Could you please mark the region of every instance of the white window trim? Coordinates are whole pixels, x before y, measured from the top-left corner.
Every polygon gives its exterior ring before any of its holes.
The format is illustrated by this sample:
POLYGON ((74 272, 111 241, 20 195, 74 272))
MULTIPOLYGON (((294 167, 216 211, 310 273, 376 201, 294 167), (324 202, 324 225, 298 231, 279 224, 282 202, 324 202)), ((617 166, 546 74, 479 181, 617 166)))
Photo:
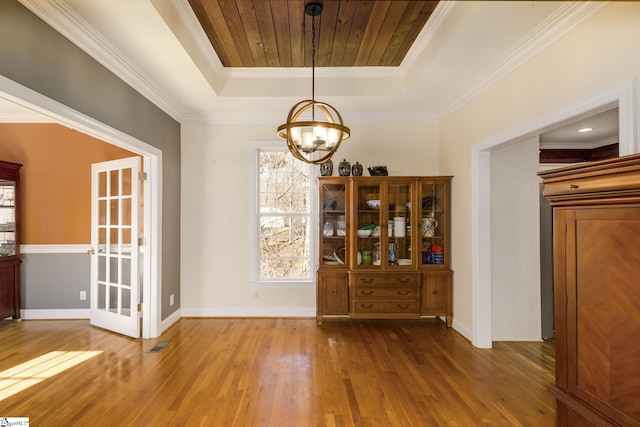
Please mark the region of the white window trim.
POLYGON ((303 289, 316 287, 316 276, 314 272, 317 270, 318 256, 318 169, 312 165, 310 179, 311 203, 310 222, 311 230, 310 237, 310 250, 311 278, 307 280, 294 279, 290 280, 259 280, 259 266, 258 223, 259 204, 258 189, 258 178, 257 174, 259 158, 258 154, 260 150, 276 150, 287 151, 286 142, 279 140, 274 141, 249 141, 249 206, 250 210, 249 239, 249 289, 267 288, 272 289, 303 289))

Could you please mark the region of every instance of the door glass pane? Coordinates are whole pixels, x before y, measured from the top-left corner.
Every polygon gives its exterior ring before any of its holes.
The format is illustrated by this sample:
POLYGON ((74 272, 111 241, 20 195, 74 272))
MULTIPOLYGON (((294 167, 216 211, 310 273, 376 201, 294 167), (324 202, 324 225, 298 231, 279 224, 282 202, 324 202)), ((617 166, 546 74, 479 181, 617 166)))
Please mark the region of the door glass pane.
POLYGON ((421 204, 421 216, 420 231, 422 243, 422 251, 421 264, 443 264, 445 253, 448 249, 442 231, 446 226, 445 222, 446 218, 443 208, 446 202, 445 188, 443 184, 433 183, 423 183, 421 190, 422 197, 421 204))
POLYGON ((107 196, 107 176, 106 172, 99 172, 98 175, 98 196, 102 198, 107 196))
POLYGON ((104 255, 98 254, 98 260, 97 258, 98 268, 98 281, 103 282, 107 281, 106 280, 106 261, 107 257, 104 255))
POLYGON ((129 169, 123 169, 122 172, 122 195, 131 195, 132 193, 132 170, 128 168, 129 169))
POLYGON ((106 225, 107 223, 107 201, 105 200, 99 200, 98 203, 98 224, 101 225, 106 225))
POLYGON ((115 228, 110 228, 110 239, 109 244, 110 252, 114 253, 118 253, 119 235, 119 229, 114 227, 115 228))
POLYGON ((113 170, 109 172, 110 174, 110 196, 118 196, 119 194, 119 170, 113 170))
POLYGON ((110 203, 110 225, 118 225, 119 223, 119 201, 120 200, 116 199, 114 200, 110 200, 109 205, 110 203))
POLYGON ((117 286, 109 286, 109 311, 113 313, 118 313, 118 296, 119 290, 117 286))
POLYGON ((129 228, 125 228, 121 229, 121 236, 122 244, 121 253, 126 256, 130 256, 131 254, 132 241, 131 240, 132 230, 129 228))
POLYGON ((120 282, 118 262, 118 258, 114 256, 115 257, 109 257, 110 261, 109 278, 109 282, 112 283, 118 283, 120 282))
POLYGON ((107 244, 106 239, 107 234, 106 232, 106 228, 102 227, 101 226, 98 230, 98 253, 106 253, 106 246, 107 244))
POLYGON ((322 228, 321 253, 321 262, 326 265, 342 265, 347 262, 345 254, 349 253, 347 235, 346 184, 342 183, 327 183, 322 185, 320 195, 321 199, 320 201, 322 210, 321 223, 322 228))
POLYGON ((120 314, 130 317, 133 313, 133 309, 132 311, 130 305, 131 294, 131 290, 129 289, 121 289, 122 299, 122 306, 120 314))
POLYGON ((358 257, 356 261, 360 260, 358 265, 364 267, 377 266, 381 265, 381 237, 383 233, 387 233, 388 225, 382 223, 383 218, 381 214, 381 199, 382 193, 379 184, 373 184, 371 185, 358 185, 356 189, 357 206, 355 226, 356 228, 358 257))
POLYGON ((122 217, 121 224, 124 225, 131 225, 132 223, 132 202, 131 198, 126 197, 128 198, 124 198, 121 200, 122 208, 122 217))
POLYGON ((123 258, 121 259, 122 271, 122 279, 121 284, 124 286, 131 286, 131 259, 129 258, 123 258))
POLYGON ((106 310, 106 285, 102 284, 98 284, 98 299, 97 308, 102 310, 106 310))
POLYGON ((411 264, 411 221, 410 214, 411 186, 408 184, 389 184, 388 191, 389 226, 392 227, 392 238, 389 239, 388 256, 389 265, 406 265, 411 264))

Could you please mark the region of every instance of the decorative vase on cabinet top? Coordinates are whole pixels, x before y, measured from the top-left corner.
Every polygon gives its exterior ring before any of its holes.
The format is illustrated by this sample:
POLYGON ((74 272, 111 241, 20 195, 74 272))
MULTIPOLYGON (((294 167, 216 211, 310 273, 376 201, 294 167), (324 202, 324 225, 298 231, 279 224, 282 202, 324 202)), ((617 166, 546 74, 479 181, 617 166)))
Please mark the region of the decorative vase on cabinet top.
POLYGON ((340 176, 349 176, 351 171, 351 166, 349 162, 344 159, 343 160, 343 161, 339 163, 339 169, 338 171, 340 176))

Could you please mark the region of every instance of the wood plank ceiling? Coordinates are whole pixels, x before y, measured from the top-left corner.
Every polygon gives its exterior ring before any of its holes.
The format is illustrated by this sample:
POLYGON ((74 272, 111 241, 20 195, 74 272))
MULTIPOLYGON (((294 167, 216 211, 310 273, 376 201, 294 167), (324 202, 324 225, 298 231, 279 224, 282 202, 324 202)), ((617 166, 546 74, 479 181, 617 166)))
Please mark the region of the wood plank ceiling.
MULTIPOLYGON (((304 13, 305 6, 310 0, 188 0, 223 65, 229 67, 311 67, 311 18, 304 13)), ((321 67, 399 66, 439 1, 357 0, 314 0, 323 5, 323 11, 316 19, 316 66, 321 67)))

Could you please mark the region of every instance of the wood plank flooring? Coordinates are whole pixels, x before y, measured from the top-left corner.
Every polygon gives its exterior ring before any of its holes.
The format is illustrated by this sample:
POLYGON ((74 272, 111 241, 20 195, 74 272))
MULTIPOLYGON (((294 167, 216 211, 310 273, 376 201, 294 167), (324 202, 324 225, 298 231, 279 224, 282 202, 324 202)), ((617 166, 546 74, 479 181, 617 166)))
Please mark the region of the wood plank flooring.
POLYGON ((101 351, 98 355, 0 400, 0 417, 30 417, 31 426, 431 426, 552 426, 555 422, 555 400, 546 389, 554 383, 554 350, 552 344, 539 342, 515 343, 497 342, 493 349, 477 349, 454 331, 432 321, 326 321, 320 329, 313 319, 198 319, 183 318, 156 340, 134 340, 92 327, 85 320, 0 322, 0 383, 6 383, 6 370, 53 351, 101 351), (150 349, 160 340, 171 340, 159 353, 149 353, 150 349))

